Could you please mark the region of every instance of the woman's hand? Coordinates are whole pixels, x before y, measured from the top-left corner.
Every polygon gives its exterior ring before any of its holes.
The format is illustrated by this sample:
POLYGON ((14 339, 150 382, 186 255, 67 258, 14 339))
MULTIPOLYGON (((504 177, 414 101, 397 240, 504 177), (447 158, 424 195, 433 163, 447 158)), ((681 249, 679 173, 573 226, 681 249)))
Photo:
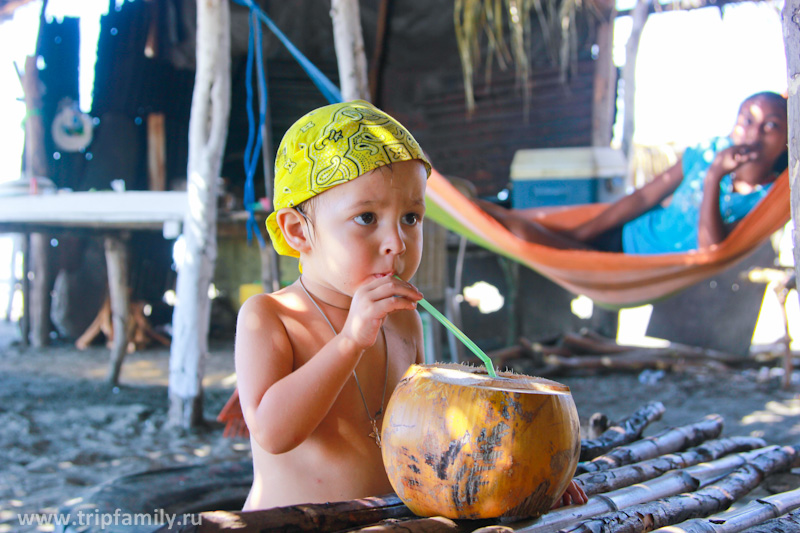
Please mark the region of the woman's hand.
POLYGON ((366 349, 374 344, 383 321, 388 314, 401 310, 412 310, 416 308, 416 304, 423 296, 416 288, 409 283, 393 276, 387 275, 368 282, 357 289, 353 297, 348 317, 343 327, 341 334, 353 341, 359 348, 366 349))
POLYGON ((746 163, 757 159, 759 155, 760 145, 756 144, 742 144, 729 147, 719 152, 716 156, 706 175, 706 182, 712 181, 718 184, 722 177, 734 171, 746 163))

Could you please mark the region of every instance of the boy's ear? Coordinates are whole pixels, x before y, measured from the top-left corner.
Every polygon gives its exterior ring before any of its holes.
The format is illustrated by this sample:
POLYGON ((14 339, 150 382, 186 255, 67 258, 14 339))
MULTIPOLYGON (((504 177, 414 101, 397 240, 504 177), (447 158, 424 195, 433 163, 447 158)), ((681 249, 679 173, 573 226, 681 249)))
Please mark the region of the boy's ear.
POLYGON ((288 245, 299 252, 304 253, 310 251, 310 243, 308 223, 300 213, 295 208, 282 208, 276 214, 276 221, 288 245))

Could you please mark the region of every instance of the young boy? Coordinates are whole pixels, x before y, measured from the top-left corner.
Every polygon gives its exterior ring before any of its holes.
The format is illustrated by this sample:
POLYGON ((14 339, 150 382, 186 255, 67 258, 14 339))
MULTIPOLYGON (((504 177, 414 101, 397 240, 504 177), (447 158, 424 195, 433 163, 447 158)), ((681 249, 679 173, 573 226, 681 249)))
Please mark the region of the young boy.
MULTIPOLYGON (((418 144, 401 124, 364 101, 325 106, 302 117, 288 130, 279 147, 275 165, 275 210, 267 220, 268 231, 278 253, 300 258, 301 278, 278 292, 250 297, 239 311, 235 355, 241 406, 250 434, 254 467, 254 481, 244 511, 296 504, 345 500, 392 493, 379 450, 379 430, 388 398, 410 364, 423 362, 422 326, 415 307, 423 295, 408 282, 419 266, 422 247, 422 226, 426 181, 432 168, 418 144)), ((571 490, 576 502, 586 498, 571 490)))

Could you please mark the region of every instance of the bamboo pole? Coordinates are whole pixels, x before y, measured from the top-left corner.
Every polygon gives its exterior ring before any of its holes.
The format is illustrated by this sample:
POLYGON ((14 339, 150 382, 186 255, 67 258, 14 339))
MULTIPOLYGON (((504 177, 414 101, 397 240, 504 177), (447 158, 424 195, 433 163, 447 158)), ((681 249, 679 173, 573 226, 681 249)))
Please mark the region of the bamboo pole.
POLYGON ((744 530, 744 533, 800 533, 800 510, 796 510, 786 515, 775 519, 769 520, 757 526, 750 528, 744 530))
POLYGON ((688 519, 720 512, 755 488, 766 476, 789 469, 795 455, 795 450, 790 447, 781 447, 759 455, 750 462, 706 488, 633 506, 585 521, 571 528, 564 529, 564 533, 643 533, 682 522, 688 519))
POLYGON ((552 511, 534 520, 513 523, 515 531, 530 533, 554 533, 563 529, 575 526, 578 522, 616 511, 647 503, 657 499, 695 490, 708 485, 734 470, 745 465, 760 454, 772 452, 779 447, 775 446, 751 452, 729 455, 713 461, 669 472, 663 475, 605 493, 592 495, 586 505, 572 506, 552 511))
POLYGON ((800 508, 800 488, 794 490, 763 498, 754 501, 741 508, 714 515, 701 519, 692 519, 677 525, 656 530, 660 533, 738 533, 748 528, 757 526, 768 520, 773 519, 800 508))
POLYGON ((729 454, 753 450, 767 445, 763 439, 752 437, 733 437, 706 442, 684 452, 664 455, 648 460, 604 471, 587 473, 578 476, 574 479, 584 490, 588 496, 611 491, 655 478, 669 471, 693 466, 705 462, 716 460, 729 454))
POLYGON ((612 449, 618 446, 630 443, 640 438, 644 429, 654 421, 660 420, 666 410, 662 402, 651 402, 640 408, 630 416, 610 427, 596 439, 581 441, 580 461, 588 461, 607 453, 612 449))
POLYGON ((592 461, 579 463, 576 471, 576 475, 604 470, 650 459, 666 453, 671 453, 695 446, 707 440, 718 437, 722 431, 723 423, 722 417, 718 415, 709 415, 695 423, 666 430, 656 435, 639 440, 629 445, 618 447, 607 454, 596 458, 592 461))

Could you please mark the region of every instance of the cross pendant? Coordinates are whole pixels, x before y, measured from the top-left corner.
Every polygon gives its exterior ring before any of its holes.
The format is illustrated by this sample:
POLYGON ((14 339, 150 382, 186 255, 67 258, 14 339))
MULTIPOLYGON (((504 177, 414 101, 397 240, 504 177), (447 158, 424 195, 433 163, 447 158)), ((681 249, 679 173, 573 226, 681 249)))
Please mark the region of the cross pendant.
POLYGON ((380 432, 377 426, 376 420, 372 419, 371 422, 372 427, 373 431, 368 435, 371 437, 375 440, 376 444, 380 449, 381 447, 381 441, 380 432))

